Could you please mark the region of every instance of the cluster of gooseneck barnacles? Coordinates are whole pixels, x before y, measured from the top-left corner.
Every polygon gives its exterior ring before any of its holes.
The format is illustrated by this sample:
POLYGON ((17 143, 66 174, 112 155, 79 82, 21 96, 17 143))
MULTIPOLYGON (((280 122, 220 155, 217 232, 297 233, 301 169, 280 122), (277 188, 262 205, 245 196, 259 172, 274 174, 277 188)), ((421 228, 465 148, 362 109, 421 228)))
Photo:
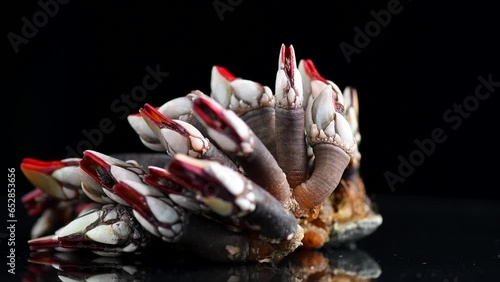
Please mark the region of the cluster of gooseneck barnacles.
POLYGON ((101 255, 111 256, 123 253, 140 253, 148 246, 150 233, 169 243, 179 244, 205 257, 218 261, 242 261, 277 262, 297 248, 319 248, 328 243, 337 244, 354 241, 371 233, 381 224, 382 218, 373 209, 359 174, 360 156, 357 145, 360 141, 358 126, 358 101, 356 89, 348 87, 342 92, 332 81, 324 79, 317 71, 311 60, 301 60, 297 69, 294 48, 282 45, 280 52, 274 95, 270 88, 253 81, 236 77, 223 67, 213 66, 210 96, 196 90, 156 108, 147 104, 136 114, 128 116, 128 120, 144 145, 158 153, 107 155, 87 149, 81 158, 45 161, 26 158, 21 165, 22 172, 37 188, 24 197, 23 201, 31 215, 41 215, 32 229, 31 250, 60 250, 87 249, 101 255))

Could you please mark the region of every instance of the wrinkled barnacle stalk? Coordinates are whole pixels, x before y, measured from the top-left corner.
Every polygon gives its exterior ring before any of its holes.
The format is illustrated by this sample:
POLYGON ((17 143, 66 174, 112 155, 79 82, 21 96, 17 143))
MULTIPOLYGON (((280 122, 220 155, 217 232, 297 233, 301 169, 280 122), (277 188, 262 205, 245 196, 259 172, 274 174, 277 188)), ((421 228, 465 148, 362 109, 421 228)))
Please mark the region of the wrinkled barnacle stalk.
POLYGON ((327 86, 316 99, 312 100, 312 105, 306 113, 306 127, 308 142, 312 147, 315 156, 314 169, 309 179, 298 187, 294 189, 294 193, 300 206, 313 208, 319 206, 331 194, 338 184, 341 177, 350 160, 350 156, 355 151, 356 144, 347 121, 344 116, 335 111, 335 106, 333 98, 333 91, 331 86, 327 86))
POLYGON ((295 187, 299 185, 307 179, 307 158, 306 145, 304 135, 304 110, 302 106, 303 100, 303 96, 302 79, 296 65, 295 52, 292 46, 288 47, 282 44, 279 57, 279 68, 276 77, 275 93, 276 105, 276 126, 277 162, 284 172, 291 187, 295 187))
MULTIPOLYGON (((306 247, 316 248, 326 240, 333 244, 340 244, 355 241, 372 233, 382 222, 382 217, 373 211, 362 180, 359 174, 360 153, 357 145, 350 148, 351 158, 337 187, 323 205, 318 218, 311 222, 303 223, 307 231, 303 240, 306 247)), ((340 89, 332 82, 324 78, 319 74, 311 60, 302 60, 299 65, 304 84, 304 92, 308 96, 306 108, 306 113, 314 113, 314 101, 329 87, 332 93, 335 111, 345 117, 350 128, 355 142, 359 143, 361 139, 359 132, 358 121, 359 110, 357 90, 347 86, 342 95, 340 89)), ((313 123, 312 116, 306 115, 306 123, 313 123)))
MULTIPOLYGON (((356 149, 352 158, 343 175, 338 187, 330 197, 330 201, 334 208, 333 216, 335 223, 331 231, 330 238, 330 243, 337 244, 354 241, 364 237, 374 232, 382 223, 382 217, 376 213, 372 204, 366 193, 364 183, 360 175, 359 171, 361 156, 360 152, 356 149)), ((346 118, 358 144, 361 140, 358 123, 359 109, 357 90, 347 86, 344 92, 346 118)))
POLYGON ((314 216, 310 219, 301 223, 306 229, 303 242, 305 248, 317 248, 329 241, 330 230, 333 223, 332 208, 328 200, 332 192, 336 189, 356 147, 356 143, 352 136, 348 123, 342 115, 336 111, 333 88, 329 84, 315 99, 311 99, 306 112, 306 124, 307 140, 315 156, 313 170, 310 178, 293 191, 300 205, 312 207, 309 214, 314 216))

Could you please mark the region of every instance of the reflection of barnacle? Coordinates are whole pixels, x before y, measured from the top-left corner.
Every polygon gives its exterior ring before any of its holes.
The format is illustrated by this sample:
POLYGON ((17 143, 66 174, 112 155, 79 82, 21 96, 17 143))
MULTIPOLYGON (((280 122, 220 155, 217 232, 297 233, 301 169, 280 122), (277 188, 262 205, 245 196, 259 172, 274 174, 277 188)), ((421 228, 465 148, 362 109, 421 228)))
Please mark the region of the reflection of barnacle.
MULTIPOLYGON (((147 281, 277 281, 339 281, 366 282, 379 277, 382 272, 375 260, 362 250, 337 248, 333 249, 327 247, 320 250, 313 250, 301 249, 286 257, 278 265, 260 264, 199 264, 195 258, 187 256, 182 258, 184 264, 178 264, 173 261, 157 260, 151 256, 143 256, 137 260, 135 256, 111 257, 102 257, 91 254, 82 255, 74 252, 34 252, 30 254, 27 272, 23 276, 23 281, 29 282, 44 281, 77 281, 132 281, 136 282, 147 281), (189 267, 189 271, 181 271, 184 267, 189 267)), ((154 251, 160 255, 166 249, 158 249, 154 251)))
MULTIPOLYGON (((269 87, 233 76, 226 69, 216 66, 212 69, 211 97, 197 91, 171 101, 158 108, 146 105, 136 114, 129 116, 129 122, 147 147, 154 150, 167 151, 168 155, 137 154, 133 157, 114 158, 94 151, 85 151, 83 158, 49 162, 25 159, 21 168, 30 181, 46 193, 37 193, 24 202, 50 213, 62 205, 70 210, 75 204, 91 200, 104 206, 93 210, 86 204, 78 217, 51 236, 30 240, 29 245, 35 250, 51 248, 88 249, 102 255, 141 252, 146 245, 148 232, 167 242, 182 244, 204 256, 214 260, 277 262, 301 245, 307 248, 318 248, 331 241, 336 244, 359 239, 373 232, 381 224, 381 217, 373 212, 358 171, 360 157, 357 145, 359 141, 357 92, 348 86, 343 94, 334 83, 321 77, 310 60, 302 60, 297 69, 294 48, 281 46, 274 96, 269 87), (38 198, 43 205, 33 205, 38 198)), ((43 218, 33 237, 38 236, 58 224, 43 218)))
POLYGON ((331 247, 327 247, 318 251, 314 250, 303 250, 295 252, 279 264, 288 269, 297 277, 303 281, 339 281, 346 282, 350 281, 355 282, 366 282, 379 277, 382 272, 380 267, 376 261, 369 255, 361 250, 353 249, 331 249, 331 247))
MULTIPOLYGON (((81 281, 97 281, 101 282, 122 281, 138 282, 149 281, 255 281, 263 282, 272 281, 300 281, 288 268, 275 266, 267 264, 217 264, 211 263, 201 264, 192 257, 185 256, 186 264, 180 264, 176 261, 164 260, 160 261, 150 256, 142 256, 136 260, 137 256, 105 257, 88 254, 83 255, 73 252, 31 252, 27 269, 23 276, 23 282, 52 281, 74 282, 81 281)), ((163 250, 155 250, 160 255, 163 250)))
POLYGON ((140 262, 134 261, 128 261, 121 258, 100 257, 90 256, 79 256, 74 253, 60 252, 53 253, 51 252, 33 252, 30 256, 29 261, 30 263, 27 274, 24 275, 24 281, 36 281, 40 278, 44 281, 56 281, 57 279, 49 279, 54 273, 53 269, 57 270, 57 276, 60 281, 129 281, 140 282, 148 280, 148 276, 144 268, 140 262))

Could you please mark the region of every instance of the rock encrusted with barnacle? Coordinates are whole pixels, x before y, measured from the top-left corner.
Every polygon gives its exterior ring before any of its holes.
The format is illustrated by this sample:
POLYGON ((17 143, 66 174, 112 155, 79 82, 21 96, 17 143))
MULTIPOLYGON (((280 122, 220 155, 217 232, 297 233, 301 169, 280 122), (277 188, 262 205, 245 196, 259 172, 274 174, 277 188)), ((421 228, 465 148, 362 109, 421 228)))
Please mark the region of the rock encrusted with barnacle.
POLYGON ((269 87, 233 75, 223 67, 213 66, 210 97, 198 90, 172 100, 157 108, 147 104, 137 113, 127 119, 145 146, 159 153, 110 156, 94 151, 85 151, 81 159, 68 159, 57 161, 23 160, 21 167, 26 176, 37 188, 22 198, 31 215, 41 215, 33 228, 29 245, 32 250, 51 249, 87 249, 101 255, 113 256, 122 253, 139 253, 147 246, 149 233, 170 244, 181 244, 202 256, 218 261, 242 261, 277 262, 297 248, 319 248, 328 243, 339 244, 359 239, 373 232, 382 223, 382 218, 372 208, 359 173, 360 156, 357 145, 360 141, 358 126, 358 103, 356 90, 348 86, 342 94, 337 85, 319 75, 311 60, 302 60, 297 68, 294 49, 283 45, 280 50, 274 95, 269 87))

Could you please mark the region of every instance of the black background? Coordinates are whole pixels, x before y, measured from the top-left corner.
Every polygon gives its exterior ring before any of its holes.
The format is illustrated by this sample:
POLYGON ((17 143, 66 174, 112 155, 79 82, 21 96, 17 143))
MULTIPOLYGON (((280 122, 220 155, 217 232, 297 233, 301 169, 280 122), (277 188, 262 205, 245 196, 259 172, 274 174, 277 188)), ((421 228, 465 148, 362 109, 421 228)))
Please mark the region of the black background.
MULTIPOLYGON (((474 94, 478 82, 477 77, 492 74, 493 80, 500 81, 498 32, 495 9, 480 1, 465 2, 401 1, 402 11, 391 19, 359 54, 353 54, 349 64, 338 45, 342 42, 354 45, 355 26, 363 29, 373 18, 369 11, 387 9, 387 1, 282 1, 271 4, 264 1, 243 0, 220 18, 211 1, 172 3, 87 3, 75 0, 60 6, 59 12, 26 44, 21 44, 16 55, 7 37, 9 31, 21 35, 22 17, 32 18, 33 14, 42 8, 34 1, 19 2, 18 6, 3 9, 4 27, 3 52, 5 59, 2 88, 6 116, 7 166, 18 168, 23 157, 51 160, 66 158, 66 145, 75 148, 79 142, 86 139, 81 130, 97 129, 102 118, 110 118, 116 128, 103 136, 103 141, 92 149, 106 153, 133 151, 148 152, 126 121, 110 109, 112 102, 142 82, 146 66, 157 66, 171 74, 130 112, 136 112, 145 102, 158 106, 175 97, 182 96, 195 88, 209 94, 211 68, 214 64, 225 66, 237 76, 258 81, 273 88, 281 43, 294 45, 298 58, 311 58, 323 76, 334 81, 342 90, 347 84, 358 88, 360 97, 360 112, 362 171, 369 194, 375 199, 379 196, 429 196, 444 199, 499 199, 496 158, 499 147, 493 133, 498 129, 496 111, 498 88, 455 130, 442 118, 445 112, 474 94), (406 158, 418 148, 413 141, 429 138, 435 128, 443 128, 448 140, 437 145, 433 153, 392 191, 383 176, 386 171, 397 173, 400 155, 406 158)), ((18 169, 16 193, 18 197, 32 188, 18 169)), ((19 216, 24 213, 18 201, 19 216)))

